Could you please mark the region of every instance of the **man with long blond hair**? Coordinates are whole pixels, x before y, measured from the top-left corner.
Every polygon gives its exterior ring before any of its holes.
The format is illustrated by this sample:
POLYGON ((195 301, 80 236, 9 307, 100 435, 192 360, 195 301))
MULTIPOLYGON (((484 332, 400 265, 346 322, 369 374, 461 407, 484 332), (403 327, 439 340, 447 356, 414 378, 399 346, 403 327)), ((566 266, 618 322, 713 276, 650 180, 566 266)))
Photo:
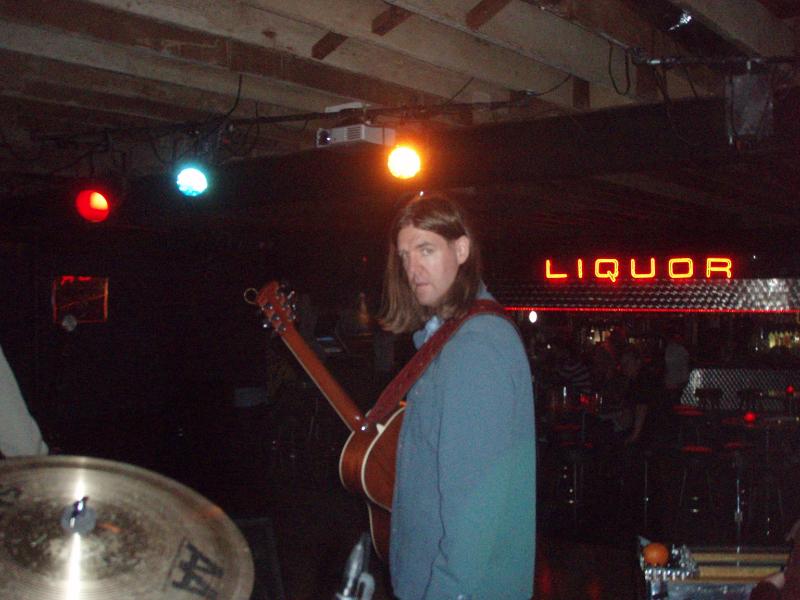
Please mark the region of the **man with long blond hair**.
POLYGON ((532 596, 535 538, 535 436, 531 374, 521 338, 512 323, 498 312, 470 312, 477 300, 491 299, 481 279, 480 248, 461 207, 443 194, 420 194, 400 210, 391 228, 381 321, 385 329, 398 333, 415 331, 413 340, 419 349, 443 324, 453 319, 464 319, 408 393, 406 410, 399 441, 391 527, 390 564, 394 593, 402 600, 526 600, 532 596))

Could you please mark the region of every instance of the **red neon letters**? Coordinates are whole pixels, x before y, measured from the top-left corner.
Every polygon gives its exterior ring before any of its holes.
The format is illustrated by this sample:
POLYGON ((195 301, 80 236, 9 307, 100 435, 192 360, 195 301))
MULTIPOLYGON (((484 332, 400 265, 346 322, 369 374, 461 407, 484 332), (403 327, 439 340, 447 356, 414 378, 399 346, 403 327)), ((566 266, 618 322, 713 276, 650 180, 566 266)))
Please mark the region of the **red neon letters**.
MULTIPOLYGON (((615 282, 624 277, 629 276, 632 280, 642 281, 655 279, 657 275, 656 260, 653 256, 644 261, 638 261, 634 258, 630 259, 628 264, 616 258, 596 258, 593 262, 593 268, 588 270, 593 279, 615 282)), ((695 277, 695 261, 688 257, 669 258, 666 263, 666 272, 661 276, 673 280, 691 279, 695 277)), ((545 278, 549 280, 566 281, 574 278, 581 280, 586 278, 583 259, 578 258, 576 262, 574 272, 571 273, 556 267, 553 260, 545 259, 545 278)), ((725 257, 707 257, 705 261, 704 279, 721 278, 732 279, 732 259, 725 257)), ((701 276, 702 271, 698 270, 697 278, 701 276)))

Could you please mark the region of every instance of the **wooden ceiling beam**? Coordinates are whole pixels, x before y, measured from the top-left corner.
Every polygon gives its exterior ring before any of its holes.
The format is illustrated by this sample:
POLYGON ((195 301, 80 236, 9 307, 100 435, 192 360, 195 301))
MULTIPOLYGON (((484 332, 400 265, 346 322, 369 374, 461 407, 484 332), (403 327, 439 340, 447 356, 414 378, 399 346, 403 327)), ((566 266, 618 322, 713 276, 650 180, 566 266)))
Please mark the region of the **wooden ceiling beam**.
MULTIPOLYGON (((221 68, 213 68, 209 65, 179 60, 148 51, 80 38, 65 32, 50 31, 0 20, 0 48, 7 50, 95 68, 155 81, 163 82, 221 94, 235 94, 240 74, 221 68)), ((262 76, 244 76, 242 97, 289 108, 298 111, 321 111, 325 106, 348 101, 352 98, 319 92, 262 76)))
MULTIPOLYGON (((484 47, 494 48, 496 53, 507 52, 518 63, 522 58, 539 67, 552 69, 552 75, 541 85, 532 77, 523 84, 509 85, 510 89, 529 89, 539 92, 551 89, 564 79, 564 74, 568 73, 590 82, 592 89, 593 108, 623 105, 632 100, 613 92, 609 76, 608 42, 602 38, 552 14, 518 1, 509 3, 478 30, 471 29, 467 24, 469 5, 457 0, 387 0, 393 5, 407 9, 425 18, 414 22, 426 21, 450 28, 450 38, 458 34, 471 36, 473 43, 482 43, 484 47)), ((624 54, 620 52, 611 58, 611 71, 618 82, 626 80, 624 54)), ((545 96, 570 107, 572 103, 570 89, 560 89, 545 96)), ((500 60, 499 55, 493 62, 500 60)))
MULTIPOLYGON (((324 0, 250 0, 251 5, 296 21, 307 23, 346 35, 445 70, 474 78, 478 82, 482 82, 507 90, 530 90, 543 91, 554 87, 564 79, 564 72, 531 59, 519 53, 479 39, 462 24, 462 30, 415 15, 382 37, 372 32, 372 20, 386 9, 386 4, 377 0, 338 0, 334 3, 324 0)), ((571 109, 572 98, 571 89, 558 88, 542 99, 552 104, 571 109)), ((390 3, 401 8, 410 8, 394 2, 390 3)))
POLYGON ((465 22, 470 29, 476 30, 481 27, 509 4, 513 0, 481 0, 468 11, 465 18, 465 22))
POLYGON ((791 56, 796 54, 796 40, 794 32, 762 4, 756 0, 737 0, 733 2, 720 2, 716 0, 670 0, 673 4, 686 11, 728 41, 750 54, 754 53, 763 56, 791 56))
MULTIPOLYGON (((350 86, 353 74, 374 81, 386 82, 386 94, 379 98, 359 98, 367 103, 389 106, 440 102, 452 96, 462 87, 465 80, 464 73, 451 71, 429 61, 421 60, 408 52, 398 52, 390 45, 380 43, 382 36, 372 33, 372 19, 368 16, 386 11, 387 5, 377 0, 371 1, 368 7, 360 6, 357 0, 350 0, 349 4, 342 6, 321 0, 307 8, 307 2, 286 2, 286 7, 279 4, 274 10, 259 0, 220 2, 216 0, 164 0, 132 3, 128 0, 93 0, 93 4, 102 6, 128 17, 133 15, 194 31, 244 43, 256 53, 277 57, 279 64, 306 60, 312 63, 312 48, 327 32, 332 31, 348 37, 348 41, 326 57, 324 67, 337 67, 338 81, 350 86), (350 21, 348 12, 357 12, 359 27, 350 29, 341 25, 350 21), (367 39, 353 35, 359 30, 367 39)), ((472 97, 482 100, 502 101, 508 98, 508 88, 487 81, 478 74, 470 85, 470 96, 460 99, 467 102, 472 97)))
POLYGON ((382 36, 386 34, 401 24, 414 13, 395 6, 390 6, 372 20, 372 33, 382 36))
POLYGON ((313 45, 311 53, 312 57, 318 60, 323 60, 346 41, 347 37, 334 32, 329 31, 317 42, 313 45))
MULTIPOLYGON (((537 6, 625 48, 640 48, 652 56, 665 56, 686 55, 690 53, 643 18, 624 0, 523 0, 530 4, 537 6)), ((688 75, 682 70, 670 71, 668 76, 673 95, 688 97, 692 92, 686 81, 689 75, 699 91, 714 94, 722 94, 723 79, 716 73, 705 67, 691 67, 688 75)), ((639 72, 635 81, 639 83, 639 72)))
MULTIPOLYGON (((47 10, 48 3, 43 0, 29 0, 20 9, 16 3, 0 0, 0 15, 10 23, 38 29, 47 28, 49 33, 57 38, 69 33, 91 44, 109 44, 138 53, 187 63, 187 67, 210 66, 224 70, 242 72, 279 82, 275 90, 288 89, 292 86, 302 86, 303 90, 293 97, 294 102, 270 102, 303 110, 318 110, 326 106, 356 99, 382 105, 416 104, 422 101, 440 101, 439 96, 428 96, 423 92, 354 73, 280 51, 226 38, 215 34, 196 31, 179 26, 77 0, 61 0, 66 6, 60 11, 47 10), (309 102, 326 94, 329 99, 315 102, 309 102)), ((100 58, 86 56, 88 60, 100 58)))
MULTIPOLYGON (((126 122, 142 119, 155 129, 157 125, 207 121, 211 116, 230 113, 236 102, 235 97, 193 90, 185 87, 156 82, 145 82, 129 76, 11 52, 0 51, 0 94, 52 105, 62 104, 119 115, 120 121, 115 127, 138 127, 138 123, 126 122)), ((296 150, 313 144, 312 132, 295 132, 289 124, 283 127, 271 124, 261 124, 258 129, 259 135, 279 143, 279 147, 287 151, 296 150)), ((232 117, 248 117, 273 114, 282 109, 268 105, 257 106, 255 101, 243 100, 238 103, 232 117)), ((86 127, 85 121, 78 121, 80 126, 86 127)), ((31 125, 36 128, 35 120, 31 125)))

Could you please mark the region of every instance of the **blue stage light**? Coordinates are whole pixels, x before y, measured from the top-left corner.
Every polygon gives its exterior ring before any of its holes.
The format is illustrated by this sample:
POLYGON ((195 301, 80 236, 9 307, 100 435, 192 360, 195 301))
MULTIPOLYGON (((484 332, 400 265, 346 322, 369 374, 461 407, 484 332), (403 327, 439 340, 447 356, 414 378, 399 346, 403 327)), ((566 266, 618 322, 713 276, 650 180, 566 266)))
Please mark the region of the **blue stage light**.
POLYGON ((179 191, 187 196, 194 197, 202 194, 208 189, 208 179, 205 173, 197 166, 184 166, 179 171, 176 181, 179 191))

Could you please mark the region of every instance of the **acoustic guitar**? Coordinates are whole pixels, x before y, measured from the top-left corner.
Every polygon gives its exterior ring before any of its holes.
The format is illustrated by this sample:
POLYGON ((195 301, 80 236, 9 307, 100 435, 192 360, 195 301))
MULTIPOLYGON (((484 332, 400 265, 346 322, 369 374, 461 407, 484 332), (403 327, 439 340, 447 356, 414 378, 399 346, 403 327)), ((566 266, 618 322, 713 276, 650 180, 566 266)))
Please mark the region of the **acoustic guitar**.
POLYGON ((395 476, 395 462, 398 439, 403 417, 403 408, 399 408, 375 425, 369 423, 349 396, 325 367, 294 326, 295 314, 289 297, 277 282, 270 282, 257 293, 256 302, 272 327, 290 350, 342 421, 351 432, 343 448, 339 462, 339 474, 341 482, 348 491, 364 496, 368 507, 372 542, 378 556, 385 561, 388 557, 391 510, 395 476))

